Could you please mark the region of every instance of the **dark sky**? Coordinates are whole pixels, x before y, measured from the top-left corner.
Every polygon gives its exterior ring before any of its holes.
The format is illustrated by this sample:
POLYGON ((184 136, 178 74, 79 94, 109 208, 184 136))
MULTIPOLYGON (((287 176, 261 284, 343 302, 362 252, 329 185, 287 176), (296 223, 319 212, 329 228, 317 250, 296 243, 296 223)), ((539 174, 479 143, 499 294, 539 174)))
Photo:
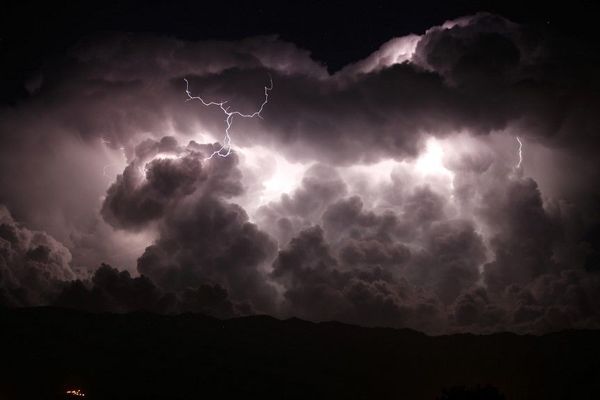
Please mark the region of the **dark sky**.
POLYGON ((188 0, 180 1, 136 1, 68 2, 60 3, 25 0, 3 5, 0 14, 0 101, 11 102, 24 95, 23 81, 44 62, 61 54, 86 36, 105 31, 158 33, 191 40, 212 39, 238 39, 255 35, 276 34, 308 50, 332 72, 353 61, 363 58, 388 39, 412 33, 421 33, 426 29, 450 19, 483 11, 500 14, 516 22, 537 25, 548 24, 549 28, 576 37, 595 35, 596 18, 600 7, 595 1, 575 0, 567 3, 486 0, 412 1, 373 1, 360 5, 352 5, 345 1, 305 2, 291 4, 287 2, 199 1, 188 0))
POLYGON ((260 313, 277 316, 412 328, 432 333, 513 331, 538 333, 567 328, 600 328, 600 115, 600 56, 596 31, 597 5, 582 0, 559 5, 483 1, 366 3, 359 7, 337 2, 291 6, 281 3, 129 1, 110 3, 58 5, 22 1, 1 10, 0 30, 0 306, 58 305, 96 311, 202 312, 222 317, 260 313))

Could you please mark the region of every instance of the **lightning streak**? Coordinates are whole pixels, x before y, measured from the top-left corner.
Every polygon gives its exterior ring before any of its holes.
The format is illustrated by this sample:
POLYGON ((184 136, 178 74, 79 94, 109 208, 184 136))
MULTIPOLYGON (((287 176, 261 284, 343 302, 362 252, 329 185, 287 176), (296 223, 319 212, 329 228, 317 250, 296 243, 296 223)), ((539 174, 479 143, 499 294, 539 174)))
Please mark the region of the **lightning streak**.
POLYGON ((244 114, 238 111, 230 111, 230 106, 226 106, 228 100, 218 102, 214 101, 206 101, 202 98, 198 96, 192 96, 189 88, 189 84, 188 80, 184 78, 186 85, 186 93, 189 98, 185 101, 197 100, 201 101, 204 106, 218 106, 223 111, 226 116, 225 123, 226 121, 226 128, 223 143, 219 149, 213 152, 210 156, 205 158, 205 160, 211 159, 215 156, 226 157, 232 152, 230 132, 229 132, 233 122, 234 117, 237 116, 245 118, 251 118, 258 117, 262 119, 261 113, 268 102, 269 96, 269 91, 271 91, 273 87, 273 82, 271 77, 269 75, 270 85, 264 87, 264 92, 265 98, 259 109, 253 113, 249 114, 244 114))
POLYGON ((516 139, 519 145, 518 153, 519 159, 519 160, 516 166, 515 167, 515 168, 520 170, 523 157, 522 150, 523 145, 519 137, 517 135, 516 139))

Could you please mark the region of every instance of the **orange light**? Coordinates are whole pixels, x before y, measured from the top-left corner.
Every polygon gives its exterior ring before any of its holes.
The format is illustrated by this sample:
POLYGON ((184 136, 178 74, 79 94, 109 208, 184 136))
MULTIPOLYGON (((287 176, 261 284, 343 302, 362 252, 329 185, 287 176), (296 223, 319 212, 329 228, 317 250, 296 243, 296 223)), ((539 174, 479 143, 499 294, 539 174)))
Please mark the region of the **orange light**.
POLYGON ((74 389, 72 390, 68 390, 67 389, 66 394, 78 397, 85 397, 85 394, 82 390, 78 389, 74 389))

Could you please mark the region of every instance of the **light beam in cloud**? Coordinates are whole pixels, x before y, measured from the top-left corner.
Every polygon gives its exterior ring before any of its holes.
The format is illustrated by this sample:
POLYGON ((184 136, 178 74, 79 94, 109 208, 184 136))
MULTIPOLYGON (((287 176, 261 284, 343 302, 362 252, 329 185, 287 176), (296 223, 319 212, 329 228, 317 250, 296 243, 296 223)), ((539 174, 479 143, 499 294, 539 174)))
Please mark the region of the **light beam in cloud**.
POLYGON ((268 102, 269 91, 273 89, 273 82, 271 77, 269 77, 270 82, 269 86, 264 86, 264 92, 265 98, 259 109, 253 113, 249 114, 244 114, 238 111, 230 111, 230 106, 226 106, 228 101, 226 100, 218 102, 212 101, 206 101, 198 96, 192 96, 189 86, 188 80, 184 78, 186 85, 186 93, 189 98, 185 101, 200 100, 204 106, 218 106, 223 111, 226 116, 225 120, 226 124, 225 134, 223 139, 223 143, 219 149, 215 151, 204 160, 212 159, 216 155, 223 157, 228 157, 232 150, 230 133, 229 131, 232 125, 234 116, 239 116, 245 118, 252 118, 257 117, 262 118, 261 113, 268 102))

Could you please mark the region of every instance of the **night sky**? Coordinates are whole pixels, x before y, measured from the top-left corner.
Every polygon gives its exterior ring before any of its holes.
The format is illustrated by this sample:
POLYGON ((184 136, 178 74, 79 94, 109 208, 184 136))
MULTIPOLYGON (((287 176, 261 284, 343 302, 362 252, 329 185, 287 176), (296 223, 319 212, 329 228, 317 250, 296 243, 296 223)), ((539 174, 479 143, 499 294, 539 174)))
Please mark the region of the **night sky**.
POLYGON ((343 2, 291 6, 277 3, 131 1, 63 6, 22 1, 0 11, 0 305, 15 307, 48 305, 96 311, 123 312, 142 310, 168 314, 196 312, 223 318, 257 314, 420 330, 431 334, 504 331, 542 333, 571 328, 600 328, 600 89, 596 4, 577 0, 558 6, 486 1, 388 3, 372 1, 355 8, 343 2))

